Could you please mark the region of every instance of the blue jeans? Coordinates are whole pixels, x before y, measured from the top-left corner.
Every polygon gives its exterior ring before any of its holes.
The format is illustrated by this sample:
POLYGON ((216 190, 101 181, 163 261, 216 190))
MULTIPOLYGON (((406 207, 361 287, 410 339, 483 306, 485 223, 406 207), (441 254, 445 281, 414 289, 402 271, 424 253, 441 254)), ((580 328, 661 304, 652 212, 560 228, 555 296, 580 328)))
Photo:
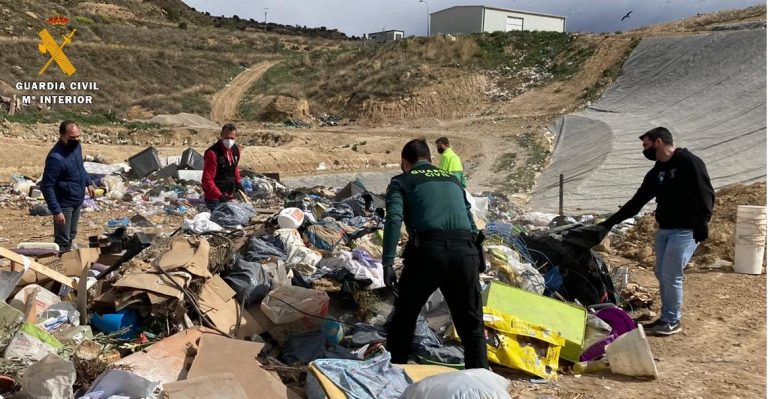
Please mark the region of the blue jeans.
POLYGON ((683 279, 684 271, 693 253, 698 245, 693 238, 693 231, 689 229, 661 229, 657 232, 654 246, 656 258, 655 274, 659 282, 661 302, 661 321, 668 323, 678 322, 681 317, 681 308, 683 301, 683 279))
POLYGON ((62 209, 65 219, 65 223, 62 225, 54 223, 54 242, 59 245, 60 251, 65 252, 72 249, 72 244, 77 234, 80 212, 80 207, 74 208, 66 208, 62 209))

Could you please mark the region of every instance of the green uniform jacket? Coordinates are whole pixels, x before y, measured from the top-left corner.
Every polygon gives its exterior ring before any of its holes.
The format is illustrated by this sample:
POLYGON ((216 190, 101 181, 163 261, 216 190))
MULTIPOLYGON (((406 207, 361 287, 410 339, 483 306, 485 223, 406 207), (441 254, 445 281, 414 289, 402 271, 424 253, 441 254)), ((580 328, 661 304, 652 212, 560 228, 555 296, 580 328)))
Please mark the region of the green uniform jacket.
POLYGON ((427 161, 418 161, 410 171, 394 177, 387 188, 386 201, 386 216, 383 243, 383 265, 393 265, 403 220, 410 235, 433 230, 464 230, 475 233, 477 230, 471 212, 471 206, 466 200, 464 191, 459 182, 453 175, 432 165, 427 161))
POLYGON ((467 187, 467 182, 464 175, 464 170, 463 165, 458 155, 450 147, 445 149, 444 153, 441 156, 439 163, 439 168, 446 171, 451 173, 456 176, 461 183, 463 187, 467 187))

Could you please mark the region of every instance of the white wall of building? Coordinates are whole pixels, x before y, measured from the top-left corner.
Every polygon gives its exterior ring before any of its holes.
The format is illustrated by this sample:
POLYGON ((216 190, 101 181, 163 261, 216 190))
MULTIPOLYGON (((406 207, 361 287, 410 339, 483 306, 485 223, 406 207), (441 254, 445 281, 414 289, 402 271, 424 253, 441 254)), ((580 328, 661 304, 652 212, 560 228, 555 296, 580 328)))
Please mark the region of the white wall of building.
POLYGON ((431 14, 431 35, 442 33, 457 34, 466 34, 484 32, 506 31, 515 29, 533 31, 548 31, 565 32, 565 19, 561 17, 533 14, 489 8, 481 6, 461 6, 454 7, 431 14))
POLYGON ((481 32, 483 28, 483 20, 484 8, 480 7, 457 7, 434 13, 431 16, 431 35, 435 35, 440 33, 445 34, 464 34, 477 32, 481 32))
POLYGON ((509 17, 523 20, 523 30, 530 31, 549 31, 564 32, 564 19, 555 17, 544 16, 522 13, 493 9, 485 9, 484 22, 484 32, 505 31, 507 26, 510 26, 507 21, 509 17))

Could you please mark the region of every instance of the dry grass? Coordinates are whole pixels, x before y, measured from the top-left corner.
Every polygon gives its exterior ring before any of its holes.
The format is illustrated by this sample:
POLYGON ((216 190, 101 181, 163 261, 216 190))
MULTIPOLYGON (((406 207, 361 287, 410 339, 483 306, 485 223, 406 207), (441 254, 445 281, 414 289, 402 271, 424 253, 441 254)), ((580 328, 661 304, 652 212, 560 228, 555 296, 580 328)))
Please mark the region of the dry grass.
POLYGON ((462 73, 491 71, 513 78, 518 70, 525 68, 543 72, 544 80, 565 78, 576 72, 582 64, 593 52, 593 48, 573 48, 575 41, 572 35, 544 32, 498 32, 491 34, 478 34, 454 37, 444 35, 427 38, 411 38, 385 44, 363 43, 358 48, 327 50, 319 50, 291 57, 285 62, 273 67, 251 88, 240 108, 240 114, 247 119, 256 118, 259 113, 260 98, 264 95, 283 95, 310 100, 312 112, 327 112, 355 118, 366 100, 393 100, 406 97, 422 88, 462 73), (565 54, 563 63, 555 61, 559 54, 565 54))
MULTIPOLYGON (((132 106, 140 106, 156 114, 186 112, 206 115, 210 113, 210 96, 220 89, 245 68, 264 60, 294 54, 312 48, 332 48, 340 45, 335 41, 297 36, 282 36, 261 32, 250 32, 233 29, 222 29, 192 24, 196 20, 184 4, 176 0, 160 0, 149 2, 115 0, 109 2, 133 13, 140 19, 128 19, 102 14, 82 14, 95 7, 80 0, 69 1, 65 7, 57 3, 10 0, 2 5, 10 11, 2 15, 8 28, 0 30, 0 62, 7 68, 0 68, 0 81, 12 86, 17 81, 45 80, 50 81, 96 81, 100 87, 98 92, 82 93, 72 92, 22 93, 27 94, 94 94, 94 105, 80 108, 66 105, 52 106, 53 111, 73 111, 93 113, 114 113, 124 118, 132 106), (70 79, 54 66, 40 78, 36 74, 46 60, 37 50, 37 30, 46 26, 55 37, 77 28, 73 43, 64 50, 78 70, 70 79), (69 26, 58 28, 46 25, 44 19, 52 15, 64 15, 71 19, 69 26), (188 20, 187 29, 180 29, 174 20, 188 20), (40 19, 31 18, 26 12, 34 12, 40 19)), ((5 90, 0 95, 9 96, 14 92, 5 90)))

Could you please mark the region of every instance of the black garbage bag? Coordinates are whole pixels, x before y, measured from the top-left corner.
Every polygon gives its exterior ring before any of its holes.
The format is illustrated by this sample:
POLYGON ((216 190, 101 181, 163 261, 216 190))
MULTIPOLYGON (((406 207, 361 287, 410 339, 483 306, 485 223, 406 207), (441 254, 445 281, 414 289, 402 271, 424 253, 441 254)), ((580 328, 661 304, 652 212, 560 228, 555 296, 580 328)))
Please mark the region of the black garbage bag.
POLYGON ((259 303, 273 288, 273 282, 271 277, 262 267, 260 263, 246 261, 240 258, 228 272, 224 279, 229 286, 235 291, 238 302, 243 303, 247 306, 259 303))
POLYGON ((272 257, 276 257, 281 260, 285 261, 287 256, 282 249, 276 247, 275 243, 268 242, 261 238, 257 237, 251 237, 249 241, 246 253, 244 259, 250 262, 259 262, 272 257))
POLYGON ((557 267, 563 283, 556 290, 566 301, 572 301, 576 299, 585 306, 603 303, 616 303, 615 290, 606 264, 600 255, 591 249, 601 241, 601 236, 596 229, 576 225, 561 227, 542 232, 533 233, 522 237, 533 260, 541 273, 545 276, 553 269, 557 267))
POLYGON ((47 205, 41 204, 37 204, 30 208, 30 215, 33 216, 48 216, 52 215, 51 211, 48 209, 47 205))
MULTIPOLYGON (((412 342, 412 350, 413 354, 427 360, 441 363, 452 364, 459 364, 464 363, 464 351, 462 346, 451 344, 443 343, 436 334, 430 327, 424 315, 420 314, 417 319, 412 342)), ((389 314, 386 326, 390 323, 393 313, 389 314)))

